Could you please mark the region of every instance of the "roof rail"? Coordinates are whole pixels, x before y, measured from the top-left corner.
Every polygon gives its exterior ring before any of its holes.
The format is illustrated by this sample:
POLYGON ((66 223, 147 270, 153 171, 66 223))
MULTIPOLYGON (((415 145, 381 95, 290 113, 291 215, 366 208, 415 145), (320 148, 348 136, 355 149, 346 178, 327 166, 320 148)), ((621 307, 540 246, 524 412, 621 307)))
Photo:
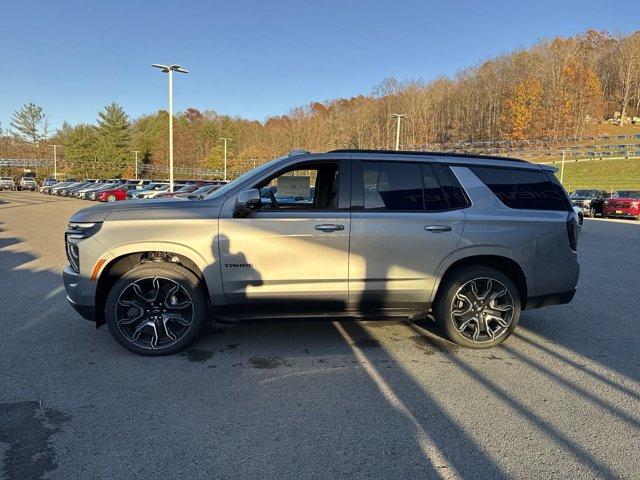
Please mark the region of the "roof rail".
POLYGON ((442 157, 445 156, 449 156, 467 158, 477 158, 497 160, 512 161, 524 163, 531 163, 524 160, 511 157, 493 156, 489 155, 448 152, 409 151, 391 150, 359 149, 338 149, 329 151, 326 153, 371 153, 394 154, 415 155, 438 156, 442 157))
POLYGON ((292 156, 296 155, 309 154, 310 152, 306 150, 302 149, 294 149, 290 151, 287 156, 292 156))

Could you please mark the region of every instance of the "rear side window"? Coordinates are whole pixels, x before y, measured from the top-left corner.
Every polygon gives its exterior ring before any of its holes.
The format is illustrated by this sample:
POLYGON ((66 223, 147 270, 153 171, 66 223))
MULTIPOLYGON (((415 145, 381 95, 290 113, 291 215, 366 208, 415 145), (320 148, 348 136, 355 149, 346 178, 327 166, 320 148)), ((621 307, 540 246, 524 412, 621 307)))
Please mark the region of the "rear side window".
POLYGON ((422 171, 424 194, 424 200, 425 210, 430 211, 442 211, 450 209, 449 203, 432 166, 428 164, 424 164, 422 167, 422 171))
POLYGON ((471 167, 472 171, 479 177, 506 206, 516 209, 539 210, 551 210, 566 211, 571 209, 569 202, 562 187, 553 176, 542 171, 535 171, 515 169, 488 167, 471 167))
POLYGON ((470 202, 460 184, 449 166, 440 166, 436 171, 446 199, 451 210, 466 208, 470 206, 470 202))
POLYGON ((468 207, 469 202, 461 187, 451 172, 447 173, 448 168, 437 164, 402 162, 380 162, 362 161, 361 166, 361 173, 357 174, 361 179, 362 184, 356 179, 353 201, 354 208, 362 208, 366 210, 408 211, 430 211, 434 212, 451 210, 468 207))
POLYGON ((362 169, 364 191, 363 196, 363 206, 365 210, 423 210, 422 173, 419 164, 392 162, 363 162, 362 169))

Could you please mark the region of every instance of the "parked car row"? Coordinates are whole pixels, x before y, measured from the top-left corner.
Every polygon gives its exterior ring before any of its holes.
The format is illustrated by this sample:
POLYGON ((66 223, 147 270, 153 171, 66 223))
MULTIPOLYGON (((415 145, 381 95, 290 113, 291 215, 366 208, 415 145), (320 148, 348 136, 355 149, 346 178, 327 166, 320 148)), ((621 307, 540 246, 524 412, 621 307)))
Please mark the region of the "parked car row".
POLYGON ((130 199, 142 199, 166 197, 172 197, 177 199, 196 200, 203 198, 211 192, 225 183, 221 181, 204 181, 194 180, 174 182, 174 189, 170 192, 170 184, 166 181, 160 181, 129 179, 88 179, 81 181, 74 179, 69 179, 59 182, 54 179, 45 179, 39 191, 44 194, 66 197, 70 197, 103 202, 112 202, 130 199))
POLYGON ((17 185, 13 177, 9 176, 5 176, 0 178, 0 190, 29 190, 34 191, 38 189, 38 186, 33 176, 22 176, 17 185))
POLYGON ((640 190, 620 190, 610 195, 607 191, 595 189, 580 189, 569 192, 569 197, 573 206, 581 210, 583 215, 589 217, 594 217, 598 215, 604 218, 633 218, 640 221, 640 190))

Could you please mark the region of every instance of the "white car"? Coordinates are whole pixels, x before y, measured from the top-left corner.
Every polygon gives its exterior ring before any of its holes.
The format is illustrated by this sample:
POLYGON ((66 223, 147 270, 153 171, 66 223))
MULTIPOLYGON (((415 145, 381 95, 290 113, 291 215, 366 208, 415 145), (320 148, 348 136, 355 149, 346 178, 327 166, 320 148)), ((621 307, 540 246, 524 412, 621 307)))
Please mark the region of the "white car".
MULTIPOLYGON (((157 197, 159 194, 167 192, 169 189, 169 184, 165 184, 167 185, 163 185, 159 188, 146 192, 138 197, 139 198, 147 198, 145 199, 153 198, 157 197)), ((174 191, 179 189, 185 186, 186 185, 180 184, 174 184, 174 191)))

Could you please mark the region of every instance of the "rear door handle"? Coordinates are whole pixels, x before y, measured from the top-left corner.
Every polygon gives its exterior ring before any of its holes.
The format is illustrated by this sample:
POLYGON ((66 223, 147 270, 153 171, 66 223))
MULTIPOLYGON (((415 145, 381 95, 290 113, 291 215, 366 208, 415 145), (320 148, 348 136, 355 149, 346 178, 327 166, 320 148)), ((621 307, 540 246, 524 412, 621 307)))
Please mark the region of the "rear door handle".
POLYGON ((345 229, 344 225, 334 224, 322 224, 314 226, 316 227, 314 228, 319 231, 327 233, 344 230, 345 229))
POLYGON ((426 227, 425 225, 425 230, 431 232, 444 232, 451 231, 452 227, 448 225, 427 225, 426 227))

